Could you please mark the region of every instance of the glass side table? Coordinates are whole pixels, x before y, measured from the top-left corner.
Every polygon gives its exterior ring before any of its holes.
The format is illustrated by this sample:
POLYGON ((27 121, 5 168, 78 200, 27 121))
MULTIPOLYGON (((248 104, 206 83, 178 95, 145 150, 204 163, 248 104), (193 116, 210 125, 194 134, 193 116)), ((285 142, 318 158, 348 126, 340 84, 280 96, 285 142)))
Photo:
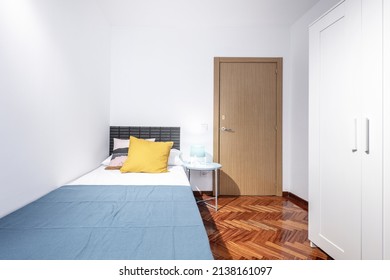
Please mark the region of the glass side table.
POLYGON ((212 162, 213 163, 184 163, 183 165, 187 171, 189 182, 191 178, 191 171, 214 171, 215 175, 215 181, 213 185, 214 193, 214 197, 202 200, 197 200, 197 204, 203 202, 208 205, 215 209, 217 212, 218 208, 218 174, 219 176, 218 171, 222 166, 221 164, 212 162), (215 204, 213 205, 207 202, 207 201, 215 199, 215 204))

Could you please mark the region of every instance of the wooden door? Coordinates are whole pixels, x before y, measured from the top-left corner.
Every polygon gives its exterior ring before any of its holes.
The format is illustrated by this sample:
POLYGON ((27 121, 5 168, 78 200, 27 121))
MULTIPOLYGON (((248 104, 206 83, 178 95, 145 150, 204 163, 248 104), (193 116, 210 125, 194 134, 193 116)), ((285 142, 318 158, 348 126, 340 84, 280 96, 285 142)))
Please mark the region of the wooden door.
POLYGON ((361 160, 363 152, 363 146, 360 136, 362 127, 359 80, 359 49, 359 24, 360 6, 357 1, 347 1, 340 4, 310 27, 310 52, 309 117, 309 239, 335 259, 361 259, 361 222, 362 178, 361 160))
POLYGON ((215 149, 214 153, 222 166, 220 173, 220 194, 225 195, 281 195, 281 75, 282 59, 238 58, 215 58, 215 65, 216 88, 215 95, 215 129, 215 149))

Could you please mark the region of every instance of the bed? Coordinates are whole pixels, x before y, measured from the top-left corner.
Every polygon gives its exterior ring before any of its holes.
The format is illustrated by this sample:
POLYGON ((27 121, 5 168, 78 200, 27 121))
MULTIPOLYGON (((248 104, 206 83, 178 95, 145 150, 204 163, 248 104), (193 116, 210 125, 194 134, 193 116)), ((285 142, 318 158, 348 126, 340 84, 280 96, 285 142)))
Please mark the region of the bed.
MULTIPOLYGON (((135 259, 139 260, 212 259, 208 238, 188 181, 181 166, 169 166, 169 172, 161 174, 147 174, 133 173, 122 174, 117 170, 105 170, 103 165, 66 185, 59 188, 18 210, 0 219, 0 259, 37 259, 76 260, 80 259, 95 260, 112 260, 135 259)), ((153 137, 158 141, 165 141, 177 137, 177 128, 111 127, 110 140, 110 151, 112 151, 112 139, 116 137, 127 138, 131 134, 143 138, 153 137), (121 131, 120 135, 115 133, 121 131)), ((174 139, 177 149, 180 141, 174 139)))

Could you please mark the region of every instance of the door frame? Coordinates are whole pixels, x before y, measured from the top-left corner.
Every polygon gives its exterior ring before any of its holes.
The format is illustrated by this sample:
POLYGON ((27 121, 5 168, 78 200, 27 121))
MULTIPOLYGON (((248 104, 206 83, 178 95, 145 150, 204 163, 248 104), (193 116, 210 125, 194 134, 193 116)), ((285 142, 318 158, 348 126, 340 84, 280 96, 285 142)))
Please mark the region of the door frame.
POLYGON ((277 115, 277 119, 276 136, 277 140, 276 147, 276 196, 282 196, 282 102, 283 64, 283 58, 276 57, 270 58, 239 57, 238 57, 214 57, 214 113, 213 128, 213 157, 215 162, 220 162, 220 111, 220 63, 255 63, 253 62, 261 63, 276 63, 277 69, 277 109, 276 107, 277 115))

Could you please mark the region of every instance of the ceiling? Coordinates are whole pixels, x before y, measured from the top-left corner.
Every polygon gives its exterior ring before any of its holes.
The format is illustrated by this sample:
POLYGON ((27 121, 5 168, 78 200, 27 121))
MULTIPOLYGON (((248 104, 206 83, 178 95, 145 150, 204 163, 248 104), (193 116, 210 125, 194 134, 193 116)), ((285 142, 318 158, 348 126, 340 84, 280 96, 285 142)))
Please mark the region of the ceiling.
POLYGON ((237 27, 244 26, 250 27, 269 26, 290 26, 308 10, 316 4, 320 0, 163 0, 96 0, 101 7, 106 17, 113 26, 173 26, 177 27, 194 26, 202 26, 206 27, 215 26, 237 27))

